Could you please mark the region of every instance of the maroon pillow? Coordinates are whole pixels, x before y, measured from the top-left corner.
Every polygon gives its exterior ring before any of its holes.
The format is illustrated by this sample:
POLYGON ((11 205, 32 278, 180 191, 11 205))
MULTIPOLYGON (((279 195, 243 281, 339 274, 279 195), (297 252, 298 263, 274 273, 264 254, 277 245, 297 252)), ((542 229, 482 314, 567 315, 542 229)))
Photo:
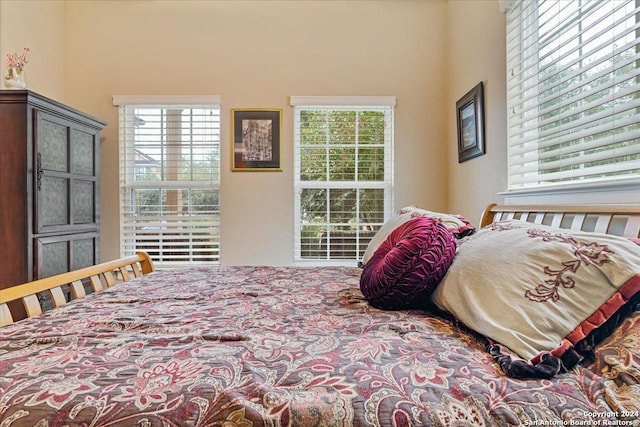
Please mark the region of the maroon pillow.
POLYGON ((378 308, 390 310, 421 306, 429 301, 429 297, 446 273, 455 256, 456 244, 454 235, 437 219, 426 217, 418 217, 401 225, 392 232, 374 253, 362 271, 360 282, 360 288, 364 296, 371 305, 378 308))

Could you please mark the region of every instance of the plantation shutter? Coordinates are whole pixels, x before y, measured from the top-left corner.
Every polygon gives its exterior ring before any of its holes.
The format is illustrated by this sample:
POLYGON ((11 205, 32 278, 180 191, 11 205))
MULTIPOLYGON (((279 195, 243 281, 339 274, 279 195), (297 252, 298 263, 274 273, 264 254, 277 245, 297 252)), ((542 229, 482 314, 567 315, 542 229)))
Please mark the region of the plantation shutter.
POLYGON ((640 109, 639 48, 640 26, 638 22, 640 3, 634 0, 596 1, 588 0, 547 0, 533 1, 513 0, 507 8, 507 92, 509 189, 514 190, 545 185, 583 183, 629 179, 640 173, 640 109))
POLYGON ((147 251, 159 268, 199 264, 219 264, 220 242, 219 200, 220 168, 220 110, 218 97, 138 97, 116 96, 113 103, 119 106, 120 160, 120 204, 121 255, 126 256, 141 250, 147 251))
POLYGON ((294 108, 294 160, 295 249, 294 260, 299 263, 304 261, 355 264, 361 257, 372 237, 391 214, 393 203, 393 109, 395 105, 395 97, 291 97, 291 104, 294 108))

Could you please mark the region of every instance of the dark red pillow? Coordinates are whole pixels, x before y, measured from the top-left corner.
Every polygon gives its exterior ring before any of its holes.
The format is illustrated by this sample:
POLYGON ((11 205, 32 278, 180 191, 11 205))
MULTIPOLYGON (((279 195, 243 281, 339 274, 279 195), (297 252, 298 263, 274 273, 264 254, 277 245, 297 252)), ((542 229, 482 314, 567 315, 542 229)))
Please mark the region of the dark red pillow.
POLYGON ((362 271, 360 282, 360 288, 364 296, 372 306, 387 310, 417 307, 427 303, 430 295, 445 275, 456 254, 456 244, 454 235, 438 219, 419 217, 402 224, 391 233, 375 252, 362 271))

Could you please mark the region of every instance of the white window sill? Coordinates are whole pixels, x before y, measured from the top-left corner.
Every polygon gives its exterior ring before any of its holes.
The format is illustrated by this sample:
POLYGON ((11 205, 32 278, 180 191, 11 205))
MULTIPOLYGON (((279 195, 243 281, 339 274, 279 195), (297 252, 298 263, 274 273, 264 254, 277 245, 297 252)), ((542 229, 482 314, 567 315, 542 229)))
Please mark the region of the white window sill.
POLYGON ((533 189, 514 190, 499 193, 504 199, 504 204, 509 205, 540 204, 623 204, 640 203, 640 178, 636 179, 627 179, 612 183, 596 183, 541 187, 533 189))
POLYGON ((303 260, 297 259, 293 261, 295 266, 304 267, 324 267, 328 266, 349 267, 358 267, 358 261, 352 260, 303 260))

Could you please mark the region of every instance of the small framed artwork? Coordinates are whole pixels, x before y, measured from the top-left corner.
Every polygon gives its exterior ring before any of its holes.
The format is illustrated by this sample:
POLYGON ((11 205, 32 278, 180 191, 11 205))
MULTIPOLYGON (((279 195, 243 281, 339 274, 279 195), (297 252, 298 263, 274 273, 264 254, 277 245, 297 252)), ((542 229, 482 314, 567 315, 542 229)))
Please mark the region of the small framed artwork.
POLYGON ((281 171, 280 158, 280 146, 282 109, 231 109, 232 119, 232 171, 281 171))
POLYGON ((461 163, 476 157, 485 154, 484 131, 483 85, 482 81, 456 102, 457 120, 458 162, 461 163))

